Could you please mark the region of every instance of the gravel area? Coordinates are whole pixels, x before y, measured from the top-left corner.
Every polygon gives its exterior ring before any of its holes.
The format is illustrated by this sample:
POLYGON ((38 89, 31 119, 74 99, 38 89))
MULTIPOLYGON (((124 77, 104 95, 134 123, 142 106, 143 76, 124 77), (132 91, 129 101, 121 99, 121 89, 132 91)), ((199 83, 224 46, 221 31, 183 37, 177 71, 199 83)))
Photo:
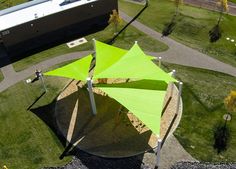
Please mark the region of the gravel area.
POLYGON ((213 164, 209 163, 195 162, 179 162, 177 163, 170 168, 173 169, 236 169, 236 163, 223 163, 213 164))
POLYGON ((77 155, 73 157, 72 161, 64 166, 58 167, 46 167, 42 169, 151 169, 151 167, 142 163, 143 162, 139 159, 142 159, 142 155, 133 157, 118 159, 113 159, 103 158, 95 156, 93 156, 81 151, 77 151, 76 154, 77 155))

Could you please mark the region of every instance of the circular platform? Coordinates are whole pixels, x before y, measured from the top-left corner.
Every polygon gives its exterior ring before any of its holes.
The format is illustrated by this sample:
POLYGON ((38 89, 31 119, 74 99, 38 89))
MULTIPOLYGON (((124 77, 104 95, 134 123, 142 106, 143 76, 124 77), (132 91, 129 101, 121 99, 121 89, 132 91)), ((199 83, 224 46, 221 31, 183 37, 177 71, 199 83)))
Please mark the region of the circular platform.
MULTIPOLYGON (((106 96, 102 92, 95 88, 94 91, 98 115, 94 116, 91 111, 88 92, 82 83, 78 83, 74 80, 60 95, 57 99, 57 102, 55 110, 56 116, 55 115, 58 128, 64 137, 75 146, 84 151, 99 156, 113 158, 127 157, 139 154, 156 147, 157 137, 138 119, 130 112, 113 99, 106 96)), ((165 135, 176 112, 176 104, 177 90, 174 85, 169 85, 165 100, 165 104, 171 95, 172 97, 162 118, 161 123, 161 139, 165 135)), ((178 119, 177 121, 174 123, 178 123, 178 119)))

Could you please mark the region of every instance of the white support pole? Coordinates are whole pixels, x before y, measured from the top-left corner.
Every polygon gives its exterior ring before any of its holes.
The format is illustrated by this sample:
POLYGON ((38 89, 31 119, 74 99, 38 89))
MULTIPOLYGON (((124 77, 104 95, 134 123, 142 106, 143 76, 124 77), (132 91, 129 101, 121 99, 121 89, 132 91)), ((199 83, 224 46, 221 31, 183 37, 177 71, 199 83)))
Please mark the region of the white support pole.
POLYGON ((171 73, 171 75, 174 79, 176 75, 176 70, 172 70, 171 73))
POLYGON ((180 101, 182 92, 182 88, 183 84, 182 82, 179 82, 178 90, 178 94, 177 103, 176 113, 177 115, 179 111, 180 101))
POLYGON ((138 41, 135 41, 135 44, 138 44, 138 41))
POLYGON ((43 87, 46 93, 47 91, 47 89, 42 75, 39 76, 39 77, 43 85, 43 87))
MULTIPOLYGON (((173 95, 174 86, 174 82, 171 82, 171 88, 170 97, 174 96, 173 95)), ((176 75, 176 70, 173 70, 171 71, 171 75, 174 79, 176 75)))
POLYGON ((157 146, 156 156, 156 160, 155 169, 157 169, 160 165, 160 160, 161 150, 162 140, 160 139, 158 139, 157 146))
POLYGON ((87 80, 88 89, 90 100, 91 105, 92 109, 93 116, 94 115, 98 114, 97 113, 95 101, 94 96, 92 89, 93 88, 92 85, 92 81, 90 77, 88 77, 87 80))
POLYGON ((93 41, 94 54, 93 55, 95 59, 96 57, 96 39, 94 38, 92 39, 93 41))
POLYGON ((161 63, 162 57, 158 57, 159 63, 159 67, 161 67, 161 63))

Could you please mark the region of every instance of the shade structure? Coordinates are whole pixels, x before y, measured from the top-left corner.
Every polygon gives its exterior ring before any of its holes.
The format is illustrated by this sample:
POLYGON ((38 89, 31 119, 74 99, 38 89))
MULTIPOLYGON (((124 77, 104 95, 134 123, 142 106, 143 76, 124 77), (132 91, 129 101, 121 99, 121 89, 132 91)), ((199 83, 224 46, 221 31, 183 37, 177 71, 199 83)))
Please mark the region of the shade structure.
MULTIPOLYGON (((119 59, 116 58, 116 61, 112 62, 114 63, 102 71, 97 71, 97 66, 95 67, 94 78, 93 76, 94 79, 103 78, 127 78, 138 79, 155 80, 164 81, 168 83, 172 81, 176 81, 172 77, 168 75, 162 70, 154 64, 148 56, 142 51, 138 45, 139 44, 135 44, 134 46, 119 59)), ((96 63, 102 65, 106 65, 108 64, 104 61, 105 62, 96 63)), ((99 60, 99 54, 96 59, 99 60)))
POLYGON ((123 56, 127 53, 127 50, 122 49, 109 45, 106 44, 98 41, 95 41, 96 57, 96 69, 94 71, 94 75, 99 74, 104 71, 115 63, 123 56))
POLYGON ((144 123, 148 128, 152 130, 152 132, 158 135, 160 135, 160 126, 161 114, 163 106, 163 104, 166 93, 167 84, 160 81, 143 80, 137 81, 131 82, 112 85, 99 84, 95 86, 97 87, 103 91, 116 100, 130 111, 144 123))
MULTIPOLYGON (((95 46, 96 50, 95 54, 96 58, 96 65, 93 74, 93 79, 105 78, 120 79, 131 79, 132 82, 116 84, 98 84, 95 86, 103 91, 116 100, 129 110, 136 116, 154 133, 158 135, 160 134, 160 122, 164 98, 166 93, 167 85, 170 82, 175 82, 176 80, 157 66, 151 61, 152 57, 145 55, 136 42, 132 48, 128 51, 111 46, 95 40, 95 46)), ((87 56, 87 57, 68 65, 50 72, 46 73, 46 75, 53 75, 66 77, 84 81, 88 77, 89 66, 92 59, 91 55, 87 56)))
POLYGON ((85 57, 72 63, 62 67, 45 73, 45 75, 57 76, 70 78, 78 80, 86 81, 86 80, 88 76, 90 66, 92 58, 92 55, 89 55, 85 57))

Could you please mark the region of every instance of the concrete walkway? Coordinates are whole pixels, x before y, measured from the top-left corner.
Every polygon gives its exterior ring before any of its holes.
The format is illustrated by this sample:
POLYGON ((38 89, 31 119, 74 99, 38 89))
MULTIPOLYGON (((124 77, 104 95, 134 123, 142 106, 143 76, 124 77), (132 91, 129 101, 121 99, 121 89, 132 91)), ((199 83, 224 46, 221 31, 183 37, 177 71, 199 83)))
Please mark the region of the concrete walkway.
MULTIPOLYGON (((219 6, 218 4, 217 6, 218 0, 184 0, 184 3, 187 4, 197 7, 203 8, 215 11, 220 11, 219 6)), ((231 15, 236 16, 236 4, 228 1, 228 10, 227 14, 231 15)))
MULTIPOLYGON (((159 53, 149 53, 155 56, 161 56, 165 62, 173 63, 188 66, 200 68, 212 70, 225 73, 234 76, 236 75, 236 68, 230 65, 224 63, 206 55, 198 51, 181 44, 167 37, 163 38, 160 36, 163 36, 159 33, 141 23, 137 21, 134 21, 132 25, 141 31, 153 38, 159 41, 164 43, 169 46, 169 50, 159 53)), ((125 20, 127 22, 129 22, 132 18, 127 15, 123 12, 120 12, 121 18, 125 20)))
POLYGON ((33 74, 35 74, 34 73, 36 69, 45 70, 55 65, 68 61, 80 58, 87 55, 93 51, 82 51, 84 52, 71 53, 67 54, 52 58, 37 64, 31 67, 19 72, 15 72, 15 71, 12 65, 8 65, 4 67, 1 68, 1 70, 4 76, 4 80, 0 83, 0 92, 4 91, 4 90, 20 81, 25 80, 25 79, 33 74))
MULTIPOLYGON (((157 56, 162 56, 164 61, 171 63, 201 68, 208 69, 225 73, 234 76, 236 75, 236 68, 233 67, 217 60, 199 52, 195 50, 185 46, 169 38, 161 38, 161 34, 140 23, 140 22, 135 21, 132 25, 141 31, 157 40, 161 41, 169 46, 169 50, 161 53, 151 53, 152 55, 157 56)), ((54 65, 67 61, 79 58, 86 55, 92 51, 85 51, 83 52, 71 53, 53 58, 42 62, 20 72, 15 72, 12 66, 13 65, 9 65, 1 68, 1 70, 5 78, 0 84, 0 92, 4 91, 4 90, 20 81, 25 79, 34 73, 35 69, 39 69, 44 70, 54 65)), ((165 158, 166 159, 162 159, 161 164, 163 169, 169 168, 170 165, 179 160, 194 160, 182 147, 178 142, 174 136, 172 135, 167 141, 162 149, 162 153, 165 158)), ((127 22, 132 19, 124 13, 120 12, 122 18, 127 22)))
MULTIPOLYGON (((156 53, 150 52, 151 55, 159 57, 160 55, 163 59, 163 61, 176 64, 194 67, 212 70, 225 73, 234 76, 236 75, 236 68, 230 65, 224 63, 206 55, 198 51, 181 44, 167 37, 163 38, 162 39, 161 34, 144 25, 137 21, 132 23, 132 25, 141 31, 153 38, 164 43, 169 46, 169 50, 160 53, 156 53)), ((4 91, 4 90, 22 80, 28 77, 34 73, 35 69, 39 69, 44 70, 54 65, 67 61, 79 58, 86 55, 92 51, 84 51, 82 52, 72 53, 56 57, 42 62, 20 72, 15 72, 12 66, 13 65, 9 65, 1 68, 1 70, 4 76, 4 80, 0 84, 0 92, 4 91)), ((120 12, 121 17, 128 23, 132 18, 127 15, 124 12, 120 12)))

